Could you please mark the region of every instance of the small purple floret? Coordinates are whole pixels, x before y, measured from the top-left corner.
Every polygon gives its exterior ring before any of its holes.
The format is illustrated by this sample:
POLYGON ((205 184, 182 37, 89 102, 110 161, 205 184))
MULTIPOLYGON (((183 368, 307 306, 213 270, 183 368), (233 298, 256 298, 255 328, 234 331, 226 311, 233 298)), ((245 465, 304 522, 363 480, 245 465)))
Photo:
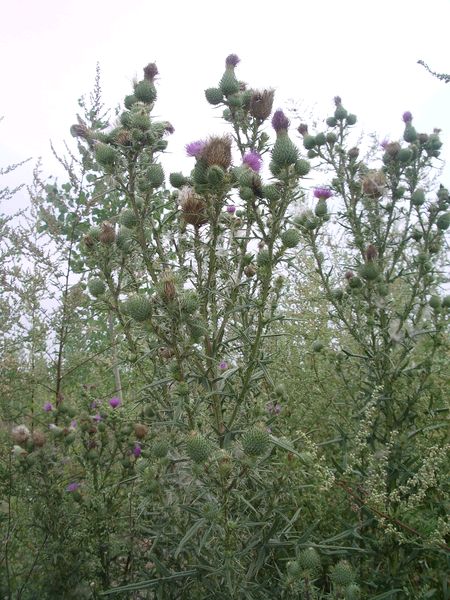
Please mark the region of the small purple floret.
POLYGON ((236 67, 237 65, 240 61, 239 57, 235 54, 230 54, 226 59, 226 66, 236 67))
POLYGON ((236 209, 235 205, 227 205, 226 210, 228 213, 233 214, 235 213, 236 209))
POLYGON ((275 130, 277 133, 284 130, 287 130, 289 126, 290 122, 288 118, 287 118, 282 110, 277 110, 274 114, 272 120, 272 125, 275 130))
POLYGON ((98 413, 92 417, 93 421, 95 421, 97 423, 101 421, 102 419, 101 415, 98 413))
POLYGON ((49 412, 53 411, 53 407, 52 403, 48 402, 44 404, 43 409, 45 412, 49 412))
POLYGON ((386 138, 384 138, 380 143, 381 148, 385 150, 386 150, 387 147, 389 143, 389 140, 386 138))
POLYGON ((413 116, 412 118, 412 113, 409 111, 407 111, 403 113, 402 118, 405 124, 410 123, 411 123, 413 116))
POLYGON ((203 140, 199 140, 190 143, 185 146, 186 151, 187 155, 191 157, 198 158, 204 149, 207 143, 203 140))
POLYGON ((76 420, 72 420, 70 424, 70 428, 73 429, 73 430, 77 428, 77 422, 76 420))
POLYGON ((224 370, 228 369, 228 363, 224 360, 220 362, 219 365, 220 370, 224 370))
POLYGON ((121 401, 120 398, 116 397, 114 397, 109 400, 109 402, 110 406, 114 409, 121 405, 121 401))
POLYGON ((258 172, 260 171, 262 164, 262 159, 260 154, 256 152, 250 152, 246 154, 245 154, 243 158, 243 163, 252 169, 253 171, 258 172))
POLYGON ((71 493, 76 491, 80 488, 80 484, 76 482, 72 482, 67 485, 66 490, 67 492, 71 492, 71 493))
POLYGON ((136 444, 133 449, 133 451, 132 451, 135 458, 139 458, 141 456, 142 452, 142 451, 141 447, 137 444, 136 444))
POLYGON ((320 200, 325 198, 325 200, 329 198, 333 195, 332 191, 328 188, 323 187, 319 187, 314 189, 314 197, 320 200))

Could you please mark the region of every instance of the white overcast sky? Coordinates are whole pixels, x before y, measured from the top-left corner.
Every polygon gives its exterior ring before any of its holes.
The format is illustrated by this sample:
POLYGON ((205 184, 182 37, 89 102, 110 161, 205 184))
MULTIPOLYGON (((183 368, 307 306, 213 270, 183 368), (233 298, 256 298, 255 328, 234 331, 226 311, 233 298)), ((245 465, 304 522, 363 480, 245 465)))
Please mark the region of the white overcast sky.
MULTIPOLYGON (((236 73, 253 87, 275 87, 277 91, 275 106, 285 108, 290 100, 313 109, 317 119, 331 115, 333 96, 340 95, 346 108, 357 114, 364 131, 376 131, 380 137, 399 138, 403 131, 402 112, 411 110, 418 131, 429 131, 434 127, 443 128, 444 160, 450 158, 450 87, 429 75, 416 61, 422 59, 438 72, 450 72, 448 33, 450 18, 450 0, 378 0, 374 2, 359 0, 289 0, 260 1, 230 0, 223 2, 161 0, 157 2, 147 0, 9 0, 2 3, 0 29, 0 60, 2 87, 0 98, 0 166, 25 159, 42 157, 44 174, 62 174, 50 151, 49 140, 62 150, 64 140, 70 140, 69 130, 78 109, 77 98, 92 91, 96 62, 100 63, 105 104, 114 108, 131 90, 133 76, 142 77, 142 66, 154 60, 160 72, 158 84, 159 97, 155 113, 172 122, 176 131, 170 142, 167 163, 171 171, 185 166, 184 143, 222 129, 217 112, 204 100, 204 89, 216 85, 223 71, 225 57, 233 51, 242 59, 236 73)), ((23 167, 15 180, 29 182, 31 168, 23 167)), ((444 183, 450 184, 450 169, 444 170, 444 183)))

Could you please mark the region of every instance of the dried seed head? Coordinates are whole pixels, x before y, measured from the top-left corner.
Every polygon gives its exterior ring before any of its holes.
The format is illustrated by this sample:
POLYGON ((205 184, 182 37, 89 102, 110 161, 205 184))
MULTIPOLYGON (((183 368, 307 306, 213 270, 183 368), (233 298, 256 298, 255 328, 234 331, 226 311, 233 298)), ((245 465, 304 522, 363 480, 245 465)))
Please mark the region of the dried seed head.
POLYGON ((231 138, 227 136, 218 137, 213 135, 207 142, 201 154, 201 158, 210 166, 216 165, 220 166, 225 170, 229 168, 231 164, 231 138))
POLYGON ((11 436, 13 440, 16 444, 23 444, 27 442, 30 438, 30 432, 28 428, 24 425, 19 425, 14 427, 11 432, 11 436))
POLYGON ((191 188, 186 186, 181 189, 179 197, 181 209, 184 221, 188 224, 190 224, 197 228, 198 228, 207 223, 208 219, 206 211, 206 204, 201 196, 200 196, 191 188))
POLYGON ((161 347, 159 350, 159 356, 160 354, 161 358, 168 359, 174 356, 174 352, 171 348, 167 347, 161 347))
POLYGON ((140 423, 136 423, 134 426, 134 432, 137 439, 141 439, 145 438, 148 432, 148 429, 146 425, 140 423))
POLYGON ((163 272, 161 280, 162 286, 162 295, 164 300, 168 302, 172 301, 175 298, 176 294, 175 280, 174 276, 172 272, 168 270, 163 272))
POLYGON ((114 243, 116 238, 115 229, 113 225, 110 222, 106 221, 101 225, 101 231, 99 237, 100 242, 104 244, 109 245, 114 243))
POLYGON ((372 261, 376 259, 378 255, 378 253, 376 247, 372 244, 371 244, 367 247, 366 252, 366 260, 368 261, 372 261))
POLYGON ((157 74, 158 76, 158 71, 157 67, 155 63, 150 63, 143 69, 144 73, 144 78, 149 81, 153 81, 157 74))
POLYGON ((46 438, 44 434, 40 431, 39 430, 35 430, 32 435, 32 439, 35 446, 38 447, 42 447, 44 446, 46 442, 46 438))
POLYGON ((269 89, 267 90, 254 90, 251 97, 249 111, 252 116, 263 121, 267 119, 270 115, 272 111, 273 104, 274 98, 274 89, 269 89))
POLYGON ((385 187, 386 182, 384 173, 381 171, 371 171, 362 179, 362 190, 364 194, 368 197, 372 199, 378 199, 383 195, 385 187))

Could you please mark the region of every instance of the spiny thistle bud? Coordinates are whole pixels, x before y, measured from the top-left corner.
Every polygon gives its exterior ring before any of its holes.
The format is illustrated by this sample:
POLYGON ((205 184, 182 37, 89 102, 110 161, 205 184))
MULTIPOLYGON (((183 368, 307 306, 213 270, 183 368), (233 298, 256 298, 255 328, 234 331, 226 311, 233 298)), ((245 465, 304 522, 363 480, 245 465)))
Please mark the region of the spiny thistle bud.
POLYGON ((373 244, 369 244, 366 250, 366 260, 370 262, 376 259, 378 255, 377 249, 376 248, 373 244))
POLYGON ((274 89, 268 89, 263 91, 257 90, 253 90, 251 96, 249 106, 249 112, 253 117, 262 121, 266 120, 270 115, 272 111, 274 96, 274 89))
POLYGON ((334 114, 334 117, 339 121, 341 121, 347 118, 348 114, 347 110, 342 106, 342 102, 341 97, 337 96, 334 98, 334 102, 336 107, 334 114))
POLYGON ((300 177, 305 177, 309 172, 311 168, 310 164, 307 160, 303 159, 298 159, 300 160, 297 160, 294 166, 295 173, 300 177))
POLYGON ((362 278, 367 281, 375 281, 379 275, 379 271, 377 265, 372 262, 367 262, 359 268, 359 273, 362 278))
POLYGON ((131 250, 132 242, 132 234, 130 230, 125 227, 121 227, 116 237, 116 245, 122 252, 126 253, 131 250))
POLYGON ((130 133, 127 129, 121 128, 120 128, 115 132, 114 137, 114 141, 119 145, 123 146, 127 146, 131 145, 132 141, 130 133))
POLYGON ((167 441, 165 440, 158 440, 153 443, 151 447, 151 452, 154 457, 160 459, 165 458, 169 450, 169 445, 167 441))
POLYGON ((324 347, 324 345, 322 341, 316 340, 312 345, 312 350, 315 352, 321 352, 324 347))
POLYGON ((378 199, 383 195, 385 187, 386 180, 383 171, 371 171, 362 179, 362 190, 364 194, 368 197, 372 199, 378 199))
POLYGON ((321 564, 320 556, 319 555, 315 548, 311 547, 303 550, 299 553, 298 561, 299 565, 302 570, 307 572, 312 575, 313 575, 319 571, 321 564))
POLYGON ((180 189, 184 186, 185 186, 188 180, 187 179, 181 172, 175 172, 170 174, 169 179, 171 185, 176 188, 180 189))
POLYGON ((436 310, 440 308, 442 304, 442 302, 441 298, 437 295, 432 295, 429 300, 429 306, 435 310, 436 310))
POLYGON ((281 238, 282 244, 287 248, 292 248, 296 247, 299 243, 301 238, 299 233, 297 229, 288 229, 282 233, 281 238))
POLYGON ((133 94, 129 94, 131 95, 127 95, 124 100, 124 104, 126 109, 130 110, 134 104, 138 101, 135 95, 133 94))
POLYGON ((155 86, 152 81, 145 79, 137 84, 134 91, 134 95, 138 101, 142 102, 146 104, 151 104, 156 100, 157 96, 157 92, 155 86))
POLYGON ((344 592, 345 596, 345 600, 359 600, 361 597, 361 591, 360 587, 356 584, 352 583, 346 587, 344 592))
POLYGON ((332 568, 331 572, 330 577, 333 583, 338 586, 343 587, 350 585, 354 581, 355 575, 353 569, 349 563, 345 560, 341 560, 332 568))
POLYGON ((356 276, 353 275, 348 281, 349 287, 356 290, 361 288, 363 284, 360 278, 356 276))
POLYGON ((414 206, 418 207, 424 204, 426 199, 425 195, 425 191, 421 188, 417 188, 413 193, 411 197, 411 202, 414 206))
POLYGON ((272 152, 272 160, 276 168, 282 168, 296 163, 298 159, 298 150, 297 148, 290 139, 288 135, 289 119, 284 114, 282 110, 276 110, 272 119, 272 125, 276 132, 277 136, 272 152))
POLYGON ((320 199, 315 208, 314 212, 316 216, 320 218, 325 217, 328 213, 328 209, 326 200, 322 199, 320 199))
POLYGON ((133 319, 138 322, 143 322, 150 318, 152 311, 152 305, 151 301, 148 297, 141 295, 137 295, 127 299, 124 305, 124 311, 133 319))
POLYGON ((152 187, 157 188, 163 185, 165 177, 163 168, 160 164, 156 163, 149 166, 147 170, 147 176, 150 183, 152 187))
POLYGON ((219 84, 219 87, 223 94, 227 97, 240 91, 240 86, 234 72, 235 68, 239 62, 239 58, 234 54, 230 54, 226 59, 226 68, 221 80, 219 84))
POLYGON ((316 145, 316 137, 308 134, 303 137, 303 145, 306 150, 312 150, 316 145))
POLYGON ((116 238, 115 229, 113 225, 110 222, 106 221, 101 225, 101 231, 99 237, 100 242, 106 245, 110 245, 114 243, 116 238))
POLYGON ((321 146, 325 144, 326 142, 326 137, 325 133, 321 132, 319 132, 315 137, 315 141, 317 146, 321 146))
POLYGON ((180 298, 180 306, 181 310, 185 312, 186 314, 190 315, 195 313, 199 306, 199 298, 197 292, 194 290, 185 290, 182 294, 180 298))
POLYGON ((21 445, 26 443, 30 438, 31 434, 28 428, 24 425, 18 425, 12 429, 11 434, 12 440, 17 444, 21 445))
POLYGON ((105 293, 106 289, 105 283, 104 283, 102 279, 98 278, 93 278, 89 280, 88 285, 88 289, 92 296, 96 297, 96 298, 101 296, 105 293))
POLYGON ((348 156, 350 160, 355 160, 358 158, 359 154, 359 149, 356 147, 352 147, 348 152, 348 156))
POLYGON ((256 259, 257 261, 257 265, 260 267, 265 267, 270 265, 270 255, 268 250, 264 249, 262 249, 258 254, 256 259))
POLYGON ((270 443, 270 437, 268 431, 259 427, 252 427, 243 434, 242 439, 242 446, 244 453, 250 456, 261 456, 267 449, 270 443))
POLYGON ((208 139, 201 153, 201 158, 205 161, 208 166, 217 165, 226 170, 231 166, 231 139, 228 135, 220 137, 214 136, 208 139))
POLYGON ((207 178, 209 185, 213 188, 221 186, 225 179, 225 172, 222 167, 216 165, 212 165, 214 166, 209 167, 207 171, 207 178))
POLYGON ((148 432, 148 428, 146 425, 139 423, 135 423, 134 426, 134 431, 136 438, 140 440, 145 438, 148 432))
POLYGON ((442 306, 445 308, 450 308, 450 295, 446 295, 442 300, 442 306))
POLYGON ((198 228, 204 225, 208 222, 208 217, 206 211, 206 205, 202 197, 195 193, 195 191, 191 188, 186 186, 181 189, 179 198, 183 218, 186 223, 198 228))
POLYGON ((271 184, 263 186, 262 191, 263 197, 269 200, 270 201, 276 201, 280 199, 281 195, 281 191, 279 187, 275 184, 271 184))
POLYGON ((223 93, 221 89, 217 88, 209 88, 205 90, 205 95, 208 102, 212 105, 217 105, 223 102, 223 93))
POLYGON ((145 80, 150 81, 152 82, 158 74, 158 70, 156 64, 154 63, 149 63, 143 70, 145 80))
POLYGON ((439 230, 444 231, 448 229, 450 225, 450 213, 448 212, 447 212, 443 214, 437 219, 436 224, 439 230))
POLYGON ((191 433, 186 443, 186 451, 188 455, 195 463, 200 464, 205 462, 210 457, 211 453, 211 445, 209 441, 203 436, 197 432, 191 432, 191 433))
POLYGON ((352 126, 356 124, 357 120, 357 116, 353 114, 348 114, 346 118, 346 121, 347 125, 352 126))
POLYGON ((138 219, 133 209, 124 209, 121 213, 119 218, 121 225, 129 229, 136 227, 138 223, 138 219))
POLYGON ((115 149, 108 145, 103 143, 97 143, 95 147, 95 157, 97 161, 101 166, 106 167, 112 167, 115 163, 117 159, 117 153, 115 149))

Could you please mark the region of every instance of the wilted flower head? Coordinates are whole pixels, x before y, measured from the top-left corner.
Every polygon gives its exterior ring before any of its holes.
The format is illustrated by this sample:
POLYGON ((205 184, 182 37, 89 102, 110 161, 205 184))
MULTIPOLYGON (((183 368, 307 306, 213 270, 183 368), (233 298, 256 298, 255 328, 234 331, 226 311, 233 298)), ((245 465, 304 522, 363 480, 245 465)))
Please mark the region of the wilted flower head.
POLYGON ((208 222, 208 218, 206 210, 206 205, 202 197, 197 194, 194 189, 188 186, 184 186, 181 190, 179 195, 180 205, 184 221, 188 224, 190 224, 197 228, 200 227, 208 222))
POLYGON ((288 118, 287 118, 282 110, 276 110, 272 118, 272 125, 273 127, 277 133, 284 130, 287 130, 289 126, 290 122, 288 118))
POLYGON ((334 102, 336 106, 340 106, 342 104, 342 100, 340 96, 335 96, 334 98, 334 102))
POLYGON ((252 116, 259 119, 263 121, 267 119, 270 115, 272 110, 274 97, 274 91, 275 90, 271 89, 261 91, 257 90, 253 91, 250 101, 249 111, 252 116))
POLYGON ((226 135, 224 136, 213 136, 208 139, 201 153, 201 158, 210 166, 216 165, 221 167, 226 170, 231 166, 231 147, 232 141, 230 136, 226 135))
POLYGON ((110 406, 114 409, 119 406, 121 405, 121 401, 119 397, 114 397, 109 400, 109 402, 110 406))
POLYGON ((365 195, 372 199, 376 199, 381 197, 384 192, 386 180, 384 173, 381 171, 369 171, 362 181, 362 190, 365 195))
POLYGON ((11 434, 12 440, 18 444, 26 443, 25 442, 29 439, 31 434, 30 433, 29 429, 24 425, 18 425, 12 429, 11 434))
POLYGON ((328 188, 324 187, 319 187, 314 189, 314 197, 320 200, 325 200, 329 198, 333 195, 332 191, 328 188))
POLYGON ((165 127, 164 132, 169 134, 173 134, 175 132, 175 128, 174 127, 170 122, 166 121, 164 123, 165 127))
POLYGON ((53 410, 53 406, 52 403, 48 402, 44 404, 43 409, 46 412, 51 412, 53 410))
POLYGON ((197 140, 186 145, 185 147, 187 155, 191 157, 198 158, 201 154, 206 144, 206 141, 202 140, 197 140))
POLYGON ((256 152, 249 152, 244 155, 243 159, 243 163, 253 170, 253 171, 258 172, 260 171, 262 164, 262 159, 260 154, 256 152))
POLYGON ((229 54, 231 55, 227 56, 225 63, 227 67, 236 67, 237 65, 240 61, 239 57, 235 54, 229 54))
POLYGON ((366 250, 366 260, 370 262, 377 258, 378 254, 377 248, 372 244, 369 244, 366 250))
POLYGON ((298 128, 299 133, 303 136, 305 136, 308 132, 308 125, 304 123, 301 123, 298 128))
POLYGON ((72 493, 76 491, 80 488, 80 483, 74 482, 72 482, 68 484, 66 488, 66 491, 72 493))
POLYGON ((38 430, 34 430, 32 435, 32 439, 34 444, 36 447, 40 447, 44 446, 46 442, 46 438, 44 434, 40 431, 38 430))
POLYGON ((141 449, 140 445, 136 444, 133 449, 133 451, 132 451, 135 458, 139 458, 140 457, 142 453, 142 449, 141 449))
POLYGON ((412 113, 409 111, 403 112, 402 119, 405 124, 407 123, 411 123, 412 121, 412 113))
POLYGON ((158 71, 157 67, 155 63, 150 63, 143 69, 144 71, 144 78, 149 81, 153 81, 155 77, 158 73, 158 71))

